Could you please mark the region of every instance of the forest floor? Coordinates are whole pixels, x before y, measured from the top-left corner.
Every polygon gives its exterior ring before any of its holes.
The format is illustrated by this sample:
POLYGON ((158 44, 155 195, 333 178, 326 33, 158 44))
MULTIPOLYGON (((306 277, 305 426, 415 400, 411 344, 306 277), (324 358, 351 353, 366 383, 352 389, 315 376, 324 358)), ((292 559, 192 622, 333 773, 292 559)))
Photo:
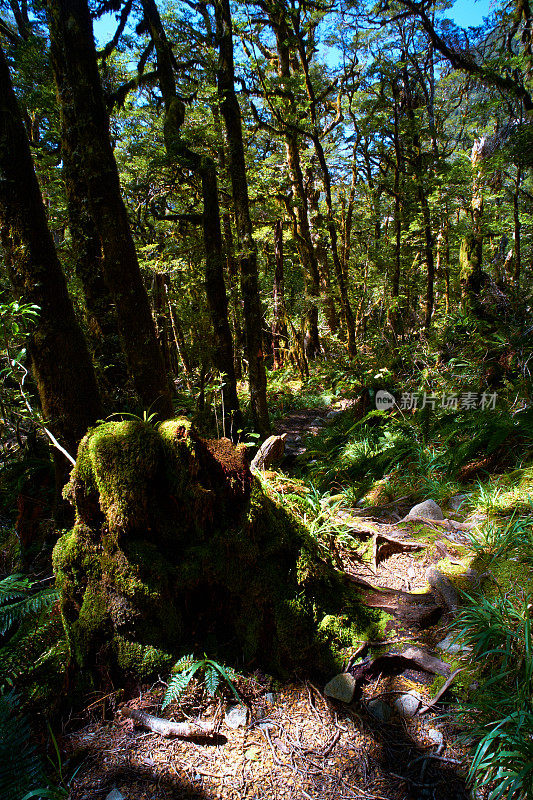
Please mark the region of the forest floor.
MULTIPOLYGON (((71 784, 70 800, 144 800, 238 798, 332 800, 355 798, 374 800, 462 800, 472 796, 465 783, 469 755, 461 744, 460 730, 446 710, 446 693, 440 704, 430 705, 437 691, 434 673, 401 656, 408 646, 425 656, 439 656, 448 676, 457 669, 457 653, 451 658, 436 645, 445 639, 452 614, 446 614, 434 625, 421 627, 391 618, 370 651, 364 644, 345 667, 358 681, 353 701, 349 705, 325 696, 323 689, 307 681, 278 686, 274 693, 260 673, 236 684, 247 705, 246 723, 234 728, 220 706, 209 705, 200 689, 190 691, 176 709, 176 719, 199 716, 204 720, 221 717, 218 734, 203 740, 167 739, 133 726, 133 721, 116 715, 119 693, 93 700, 85 711, 68 722, 59 744, 71 764, 82 762, 71 784), (410 696, 414 709, 408 709, 402 701, 410 696)), ((448 521, 426 525, 433 535, 425 540, 416 524, 401 521, 412 503, 405 498, 378 508, 332 510, 361 540, 372 543, 373 557, 365 562, 340 545, 335 552, 336 563, 360 583, 404 593, 421 591, 427 586, 426 571, 444 557, 456 563, 467 554, 464 530, 473 526, 458 512, 448 521)), ((321 429, 331 408, 294 411, 276 423, 276 433, 286 433, 289 460, 303 452, 305 435, 321 429)), ((134 697, 122 695, 128 706, 158 714, 165 686, 161 681, 134 697)))

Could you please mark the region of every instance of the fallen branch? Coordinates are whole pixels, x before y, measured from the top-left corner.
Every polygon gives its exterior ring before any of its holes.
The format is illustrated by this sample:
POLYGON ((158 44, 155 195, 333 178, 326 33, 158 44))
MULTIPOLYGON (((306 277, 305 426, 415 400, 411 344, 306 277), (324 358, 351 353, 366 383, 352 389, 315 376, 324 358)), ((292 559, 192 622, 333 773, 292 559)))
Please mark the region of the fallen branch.
POLYGON ((210 723, 192 722, 176 723, 171 721, 156 717, 141 710, 124 707, 118 710, 119 716, 130 718, 139 725, 148 729, 153 732, 165 737, 169 737, 192 738, 213 736, 216 732, 215 723, 210 723))

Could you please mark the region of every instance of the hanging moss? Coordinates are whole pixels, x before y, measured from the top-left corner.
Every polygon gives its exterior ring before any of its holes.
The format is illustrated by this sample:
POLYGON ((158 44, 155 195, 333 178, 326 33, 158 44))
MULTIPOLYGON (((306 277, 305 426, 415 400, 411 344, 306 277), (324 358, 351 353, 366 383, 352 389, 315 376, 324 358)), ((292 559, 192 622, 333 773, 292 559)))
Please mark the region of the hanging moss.
POLYGON ((268 497, 249 470, 245 448, 234 447, 229 440, 203 440, 185 418, 165 422, 156 429, 138 421, 107 423, 90 431, 82 441, 67 491, 76 508, 76 525, 58 541, 54 553, 54 566, 61 595, 62 616, 72 654, 80 666, 101 680, 103 675, 130 674, 142 679, 166 670, 174 658, 192 649, 245 664, 256 663, 278 674, 288 674, 296 669, 331 668, 339 666, 345 652, 379 624, 376 616, 359 605, 356 593, 321 555, 314 539, 285 510, 268 497))

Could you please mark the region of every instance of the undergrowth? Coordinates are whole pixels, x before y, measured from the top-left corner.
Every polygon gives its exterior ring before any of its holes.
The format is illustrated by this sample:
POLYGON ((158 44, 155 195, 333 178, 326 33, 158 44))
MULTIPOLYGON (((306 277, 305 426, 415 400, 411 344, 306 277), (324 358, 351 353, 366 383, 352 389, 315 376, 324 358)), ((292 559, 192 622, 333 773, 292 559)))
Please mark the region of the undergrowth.
POLYGON ((531 620, 533 592, 532 517, 515 515, 505 522, 492 521, 482 530, 476 543, 479 562, 486 568, 489 583, 485 586, 483 594, 465 595, 465 604, 454 624, 454 633, 464 644, 472 648, 471 663, 478 666, 477 678, 480 687, 468 701, 460 702, 452 714, 461 721, 467 733, 465 737, 474 751, 468 776, 477 789, 485 785, 489 790, 489 800, 527 800, 533 796, 533 649, 531 620))

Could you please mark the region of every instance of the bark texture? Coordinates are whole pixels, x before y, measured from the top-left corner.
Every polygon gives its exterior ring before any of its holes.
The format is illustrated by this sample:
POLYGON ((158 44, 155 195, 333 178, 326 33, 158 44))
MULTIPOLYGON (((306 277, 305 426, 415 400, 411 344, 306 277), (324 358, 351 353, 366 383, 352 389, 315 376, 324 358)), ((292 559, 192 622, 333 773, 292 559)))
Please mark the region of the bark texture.
POLYGON ((64 447, 71 453, 75 453, 79 441, 102 412, 94 371, 83 335, 77 322, 50 231, 20 110, 12 87, 8 68, 4 55, 0 49, 0 214, 1 236, 11 280, 16 294, 26 302, 39 306, 38 322, 30 337, 28 349, 33 373, 37 384, 44 419, 64 447))
POLYGON ((261 334, 262 318, 259 290, 257 247, 253 237, 244 151, 241 113, 234 85, 234 64, 231 14, 229 0, 215 0, 216 29, 219 51, 217 74, 218 93, 225 126, 229 157, 229 170, 231 178, 233 201, 235 212, 241 280, 241 291, 244 305, 245 343, 247 356, 251 406, 255 429, 263 436, 271 432, 266 395, 267 385, 261 334))
POLYGON ((91 18, 86 0, 48 0, 47 6, 51 41, 51 54, 55 72, 60 76, 62 66, 66 70, 65 79, 68 83, 79 136, 79 148, 91 215, 98 233, 104 256, 105 280, 115 302, 122 345, 136 390, 144 406, 158 412, 162 418, 172 416, 171 396, 161 354, 159 349, 147 294, 142 278, 125 205, 122 198, 119 177, 110 139, 108 114, 105 106, 96 57, 91 18))

